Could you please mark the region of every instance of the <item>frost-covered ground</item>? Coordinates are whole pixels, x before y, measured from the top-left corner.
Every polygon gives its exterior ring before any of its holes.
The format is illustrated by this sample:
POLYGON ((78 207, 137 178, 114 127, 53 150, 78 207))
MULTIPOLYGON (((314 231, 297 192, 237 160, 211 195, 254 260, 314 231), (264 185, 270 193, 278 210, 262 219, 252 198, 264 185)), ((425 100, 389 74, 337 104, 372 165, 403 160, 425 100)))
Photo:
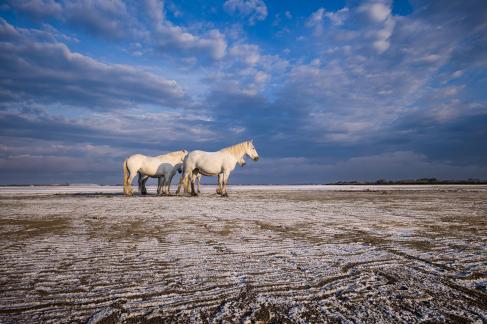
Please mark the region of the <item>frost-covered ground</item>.
POLYGON ((487 322, 487 186, 310 186, 252 186, 232 187, 229 198, 218 198, 211 187, 206 187, 201 197, 122 197, 120 187, 70 186, 66 187, 0 187, 0 322, 85 322, 90 318, 94 321, 235 322, 416 322, 429 320, 453 322, 487 322))

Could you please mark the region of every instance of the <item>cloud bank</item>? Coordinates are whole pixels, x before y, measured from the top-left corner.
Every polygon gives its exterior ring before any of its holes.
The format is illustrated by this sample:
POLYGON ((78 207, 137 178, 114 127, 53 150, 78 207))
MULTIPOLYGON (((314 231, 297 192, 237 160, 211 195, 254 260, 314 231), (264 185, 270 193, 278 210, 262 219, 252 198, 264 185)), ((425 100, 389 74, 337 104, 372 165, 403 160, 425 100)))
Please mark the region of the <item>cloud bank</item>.
POLYGON ((321 4, 229 0, 222 4, 148 0, 143 2, 71 0, 8 1, 0 7, 0 163, 3 182, 92 182, 119 183, 119 161, 132 153, 157 154, 181 148, 215 150, 252 137, 263 160, 235 173, 235 181, 258 183, 320 183, 339 180, 373 180, 379 178, 486 178, 487 153, 482 149, 487 143, 487 99, 485 95, 487 58, 487 6, 481 1, 411 2, 408 6, 391 1, 329 2, 321 4), (46 172, 38 172, 41 164, 46 172))

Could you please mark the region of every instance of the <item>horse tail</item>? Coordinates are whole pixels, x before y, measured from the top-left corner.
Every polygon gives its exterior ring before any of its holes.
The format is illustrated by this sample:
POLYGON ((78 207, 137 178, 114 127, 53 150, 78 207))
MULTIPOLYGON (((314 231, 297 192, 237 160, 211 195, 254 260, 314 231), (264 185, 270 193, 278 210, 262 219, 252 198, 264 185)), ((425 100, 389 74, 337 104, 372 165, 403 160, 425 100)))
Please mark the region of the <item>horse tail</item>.
POLYGON ((176 193, 178 196, 180 193, 181 187, 183 187, 183 190, 185 194, 186 192, 186 188, 185 181, 186 177, 185 170, 185 163, 183 162, 181 174, 179 181, 178 187, 176 193))
POLYGON ((184 193, 188 193, 189 191, 189 174, 190 173, 186 174, 187 167, 186 163, 187 155, 184 160, 182 170, 181 181, 180 186, 182 185, 184 193))
POLYGON ((124 182, 123 183, 124 189, 124 193, 127 195, 129 195, 129 188, 130 184, 129 183, 128 184, 130 175, 129 174, 129 170, 127 164, 127 159, 125 159, 123 165, 123 178, 124 182))
POLYGON ((182 171, 178 187, 176 194, 179 194, 182 186, 184 193, 189 193, 190 181, 191 172, 187 172, 187 157, 189 156, 186 156, 183 162, 182 171))

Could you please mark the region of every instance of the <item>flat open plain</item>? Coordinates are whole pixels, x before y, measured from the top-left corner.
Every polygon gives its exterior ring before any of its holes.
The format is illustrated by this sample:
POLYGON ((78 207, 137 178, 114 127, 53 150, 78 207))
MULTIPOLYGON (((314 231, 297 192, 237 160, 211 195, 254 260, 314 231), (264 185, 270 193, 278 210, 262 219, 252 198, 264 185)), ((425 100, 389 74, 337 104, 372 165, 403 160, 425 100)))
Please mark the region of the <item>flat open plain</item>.
POLYGON ((273 186, 232 187, 229 198, 218 198, 211 187, 206 187, 201 197, 154 197, 152 187, 147 197, 123 197, 119 187, 71 187, 2 187, 0 191, 0 322, 117 322, 310 322, 406 322, 435 321, 483 323, 487 320, 487 186, 370 186, 366 187, 334 186, 273 186))

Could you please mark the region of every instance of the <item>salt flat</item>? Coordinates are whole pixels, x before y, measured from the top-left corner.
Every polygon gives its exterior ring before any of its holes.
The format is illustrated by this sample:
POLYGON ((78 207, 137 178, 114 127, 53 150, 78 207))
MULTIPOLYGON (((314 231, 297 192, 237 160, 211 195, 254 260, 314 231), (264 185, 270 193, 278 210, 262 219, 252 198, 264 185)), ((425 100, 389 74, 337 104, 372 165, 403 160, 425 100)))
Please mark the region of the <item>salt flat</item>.
POLYGON ((120 187, 77 186, 55 187, 0 187, 0 288, 0 322, 85 322, 89 319, 131 322, 157 321, 176 322, 331 322, 418 322, 428 320, 455 322, 487 322, 487 186, 233 186, 229 198, 218 197, 209 185, 200 197, 123 197, 120 187))
MULTIPOLYGON (((395 191, 404 190, 412 191, 425 190, 444 190, 460 188, 464 191, 471 190, 485 189, 487 186, 471 185, 377 185, 228 185, 230 191, 246 191, 250 190, 269 191, 361 191, 393 190, 395 191)), ((123 192, 123 186, 105 185, 106 186, 97 185, 66 185, 44 186, 0 186, 0 195, 4 196, 9 195, 28 194, 35 195, 58 194, 78 194, 109 193, 118 194, 123 192)), ((202 185, 202 193, 215 193, 216 185, 202 185)), ((156 186, 148 186, 147 187, 149 194, 156 194, 156 186)), ((174 185, 170 187, 173 194, 177 187, 174 185)))

